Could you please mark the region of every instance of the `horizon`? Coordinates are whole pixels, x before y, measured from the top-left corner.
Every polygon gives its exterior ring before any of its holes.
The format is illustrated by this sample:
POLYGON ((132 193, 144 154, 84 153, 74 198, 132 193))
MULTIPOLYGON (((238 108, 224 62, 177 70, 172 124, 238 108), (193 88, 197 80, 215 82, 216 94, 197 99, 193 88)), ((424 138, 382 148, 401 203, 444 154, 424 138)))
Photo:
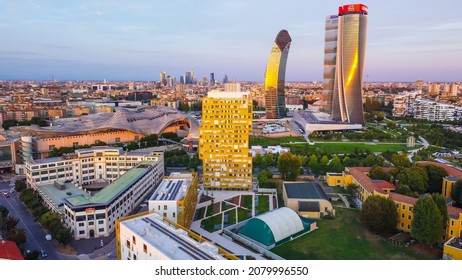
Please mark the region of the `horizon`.
MULTIPOLYGON (((282 15, 280 4, 266 1, 220 3, 206 1, 199 3, 178 0, 173 2, 151 3, 135 2, 130 4, 120 1, 82 1, 78 3, 57 3, 53 1, 31 1, 27 4, 0 1, 0 28, 4 42, 0 47, 0 80, 49 80, 52 76, 61 81, 101 80, 124 81, 158 81, 161 70, 176 78, 193 68, 198 80, 214 72, 216 81, 222 81, 225 74, 243 81, 263 82, 266 66, 274 39, 281 29, 287 29, 293 40, 288 58, 286 76, 286 82, 321 81, 323 73, 325 20, 327 15, 336 14, 343 1, 309 3, 299 0, 283 5, 288 12, 282 15), (276 21, 272 15, 279 15, 276 21)), ((371 0, 360 1, 369 8, 364 81, 388 82, 401 80, 412 81, 416 80, 450 82, 461 80, 462 40, 457 34, 462 31, 462 23, 459 19, 457 3, 447 0, 438 2, 438 9, 445 11, 444 15, 434 12, 435 6, 430 3, 404 3, 397 1, 382 3, 371 0)))

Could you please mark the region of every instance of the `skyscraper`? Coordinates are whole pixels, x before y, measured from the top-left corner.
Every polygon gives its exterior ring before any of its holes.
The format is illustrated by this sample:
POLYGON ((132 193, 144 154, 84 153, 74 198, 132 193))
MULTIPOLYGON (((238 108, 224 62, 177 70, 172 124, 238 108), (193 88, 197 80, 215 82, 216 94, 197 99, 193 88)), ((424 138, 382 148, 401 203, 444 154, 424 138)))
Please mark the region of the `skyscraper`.
POLYGON ((185 75, 185 84, 192 84, 193 82, 193 72, 186 72, 185 75))
POLYGON ((285 84, 285 73, 288 54, 291 42, 291 38, 287 30, 281 30, 276 37, 275 41, 270 54, 265 77, 265 94, 266 112, 267 118, 278 118, 286 116, 284 88, 285 84))
POLYGON ((168 85, 167 84, 167 75, 166 71, 164 71, 160 73, 160 83, 164 86, 168 85))
POLYGON ((332 99, 334 90, 335 78, 335 71, 337 52, 337 46, 338 24, 338 15, 332 15, 326 17, 325 36, 325 41, 324 76, 323 74, 324 81, 323 85, 322 98, 323 104, 322 109, 327 112, 331 114, 332 108, 332 99))
POLYGON ((223 79, 223 83, 228 83, 228 78, 227 74, 225 74, 223 79))
POLYGON ((215 80, 214 73, 210 73, 210 84, 211 86, 215 86, 215 80))
POLYGON ((335 77, 332 100, 332 107, 331 111, 333 119, 339 121, 358 124, 364 124, 362 96, 362 89, 364 69, 366 42, 367 21, 368 7, 362 4, 352 4, 339 7, 337 42, 337 50, 335 68, 335 77))
POLYGON ((249 133, 252 128, 252 100, 250 92, 217 92, 211 91, 202 101, 202 123, 199 129, 199 158, 203 160, 203 186, 207 189, 252 189, 252 158, 249 154, 249 133))

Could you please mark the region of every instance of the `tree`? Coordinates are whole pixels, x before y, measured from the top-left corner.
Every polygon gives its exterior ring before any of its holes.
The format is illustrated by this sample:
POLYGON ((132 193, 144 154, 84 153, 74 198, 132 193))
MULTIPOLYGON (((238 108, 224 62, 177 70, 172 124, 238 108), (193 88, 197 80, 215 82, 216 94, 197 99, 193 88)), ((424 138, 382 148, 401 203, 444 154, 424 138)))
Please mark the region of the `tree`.
POLYGON ((263 167, 264 160, 262 155, 261 154, 257 154, 253 160, 254 162, 254 167, 256 167, 263 168, 264 166, 263 167))
POLYGON ((310 156, 308 164, 311 170, 315 175, 319 175, 321 172, 322 167, 320 163, 318 161, 318 157, 314 154, 310 156))
POLYGON ((436 243, 441 241, 443 232, 443 219, 437 205, 429 195, 426 195, 417 200, 414 209, 414 218, 412 222, 412 234, 416 239, 419 242, 426 245, 432 245, 436 243))
POLYGON ((411 166, 411 162, 409 160, 405 155, 401 154, 394 154, 391 159, 392 164, 399 168, 400 167, 409 167, 411 166))
POLYGON ((264 188, 267 187, 268 183, 268 179, 272 178, 273 176, 273 174, 269 171, 265 169, 263 170, 261 170, 258 175, 259 186, 264 188))
POLYGON ((7 119, 9 120, 4 120, 2 124, 2 127, 6 130, 7 130, 11 127, 13 126, 17 126, 18 125, 18 121, 13 119, 7 119))
POLYGON ((27 240, 25 230, 21 228, 19 229, 15 229, 7 231, 6 238, 14 242, 18 245, 18 247, 25 243, 26 243, 27 240))
POLYGON ((23 180, 19 180, 15 181, 15 189, 17 193, 21 192, 26 189, 26 182, 23 180))
POLYGON ((329 167, 330 171, 335 172, 342 172, 343 168, 343 166, 339 157, 338 156, 334 156, 332 159, 332 160, 329 165, 329 167))
POLYGON ((451 193, 451 197, 458 205, 462 205, 462 180, 458 180, 454 185, 452 188, 451 193))
POLYGON ((274 157, 272 153, 267 153, 265 156, 264 160, 267 166, 273 166, 274 162, 274 157))
POLYGON ((325 155, 321 158, 320 162, 324 169, 328 164, 329 162, 329 158, 325 155))
POLYGON ((398 219, 398 213, 395 204, 393 200, 389 198, 385 198, 381 196, 372 195, 368 197, 362 206, 361 215, 361 219, 368 227, 372 231, 376 233, 381 234, 391 232, 395 230, 398 219))
POLYGON ((301 159, 297 156, 293 155, 289 152, 287 152, 280 155, 279 154, 278 161, 278 169, 281 174, 283 179, 286 180, 295 180, 300 173, 301 163, 302 163, 301 159))
POLYGON ((383 168, 379 166, 375 166, 371 168, 369 172, 369 177, 374 180, 387 180, 387 182, 390 178, 390 176, 388 173, 384 172, 383 168))
POLYGON ((45 228, 49 230, 52 235, 54 235, 58 232, 57 231, 61 225, 60 222, 60 217, 58 213, 52 212, 51 211, 42 215, 39 220, 40 224, 45 228))
POLYGON ((414 166, 413 167, 400 170, 395 179, 398 180, 399 184, 405 184, 409 186, 411 190, 420 193, 425 193, 428 189, 428 177, 424 166, 414 166))
POLYGON ((449 176, 448 175, 447 171, 443 168, 442 167, 431 164, 425 166, 426 172, 427 172, 429 189, 428 191, 431 193, 441 193, 442 189, 442 185, 443 179, 444 177, 449 176))
POLYGON ((346 156, 343 159, 343 166, 348 167, 352 167, 352 162, 350 157, 346 156))
POLYGON ((55 239, 61 244, 65 245, 69 243, 72 239, 72 235, 71 231, 67 228, 63 226, 60 226, 57 231, 55 235, 55 239))
POLYGON ((442 217, 443 223, 443 228, 447 227, 446 226, 446 222, 448 218, 448 211, 446 201, 442 194, 438 193, 433 193, 431 196, 433 200, 436 204, 442 217))

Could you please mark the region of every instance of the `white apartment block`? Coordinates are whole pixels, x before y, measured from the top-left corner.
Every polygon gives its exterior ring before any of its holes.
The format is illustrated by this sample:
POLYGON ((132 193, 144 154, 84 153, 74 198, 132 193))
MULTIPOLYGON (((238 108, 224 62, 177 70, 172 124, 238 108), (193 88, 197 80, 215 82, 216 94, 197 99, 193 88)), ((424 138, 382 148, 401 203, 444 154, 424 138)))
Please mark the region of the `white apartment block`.
POLYGON ((408 116, 413 114, 414 112, 414 101, 422 95, 422 91, 415 91, 411 92, 407 92, 399 93, 401 94, 395 96, 393 100, 393 116, 400 117, 408 116))
POLYGON ((128 217, 117 222, 116 238, 117 246, 117 258, 123 260, 226 260, 221 249, 212 243, 206 242, 200 242, 190 236, 189 232, 165 221, 162 216, 157 213, 144 214, 146 215, 128 217))
POLYGON ((124 152, 122 148, 104 147, 91 147, 93 148, 77 150, 73 153, 64 155, 60 157, 31 160, 27 161, 25 165, 26 169, 27 186, 32 188, 34 184, 40 185, 45 184, 53 184, 55 180, 66 181, 82 186, 90 185, 99 179, 104 179, 110 183, 130 169, 142 161, 157 161, 163 153, 149 152, 124 152))
POLYGON ((448 104, 441 103, 425 99, 417 99, 414 103, 414 118, 419 119, 424 119, 430 121, 452 121, 456 119, 456 110, 455 106, 448 104))

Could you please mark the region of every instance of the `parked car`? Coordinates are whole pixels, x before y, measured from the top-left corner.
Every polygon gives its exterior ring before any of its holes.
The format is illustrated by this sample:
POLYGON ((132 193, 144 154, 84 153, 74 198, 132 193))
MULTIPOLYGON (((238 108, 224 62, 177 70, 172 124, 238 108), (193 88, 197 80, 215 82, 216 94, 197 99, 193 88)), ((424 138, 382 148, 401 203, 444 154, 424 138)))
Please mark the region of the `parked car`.
POLYGON ((10 197, 10 193, 8 191, 4 191, 3 194, 6 198, 10 197))
POLYGON ((41 258, 45 258, 49 255, 43 250, 40 250, 40 256, 41 258))

